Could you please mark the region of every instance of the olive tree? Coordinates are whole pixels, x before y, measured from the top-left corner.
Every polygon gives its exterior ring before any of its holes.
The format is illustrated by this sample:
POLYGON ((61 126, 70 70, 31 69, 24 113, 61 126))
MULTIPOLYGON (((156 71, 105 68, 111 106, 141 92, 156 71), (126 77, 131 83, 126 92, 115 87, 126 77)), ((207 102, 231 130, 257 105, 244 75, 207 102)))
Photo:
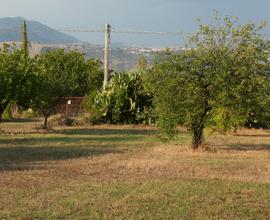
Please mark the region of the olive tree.
POLYGON ((6 44, 0 50, 0 120, 1 122, 2 115, 9 103, 13 102, 25 108, 27 108, 31 106, 35 98, 34 91, 36 87, 36 83, 35 66, 34 60, 27 56, 25 56, 22 50, 17 49, 15 45, 11 46, 6 44))
POLYGON ((75 51, 66 52, 62 49, 58 49, 51 51, 46 51, 45 53, 41 54, 36 57, 36 65, 38 66, 39 84, 41 89, 36 103, 34 108, 41 110, 45 118, 44 124, 44 128, 47 128, 47 119, 56 109, 57 105, 59 105, 64 97, 73 96, 84 96, 90 93, 92 91, 102 86, 102 74, 100 70, 100 60, 86 59, 83 53, 75 51))
POLYGON ((152 69, 149 79, 154 97, 155 106, 158 116, 158 125, 169 134, 173 134, 174 129, 179 124, 185 126, 192 132, 193 138, 192 148, 196 149, 202 145, 203 141, 203 132, 206 127, 228 130, 245 124, 250 118, 250 116, 259 114, 253 106, 261 106, 260 111, 268 111, 270 102, 262 104, 262 100, 269 100, 269 79, 268 63, 269 54, 267 45, 259 33, 264 25, 257 26, 251 23, 240 25, 237 23, 237 19, 226 17, 224 19, 216 18, 214 24, 208 25, 200 25, 198 33, 191 38, 189 48, 178 53, 171 53, 167 51, 165 55, 158 59, 152 69))

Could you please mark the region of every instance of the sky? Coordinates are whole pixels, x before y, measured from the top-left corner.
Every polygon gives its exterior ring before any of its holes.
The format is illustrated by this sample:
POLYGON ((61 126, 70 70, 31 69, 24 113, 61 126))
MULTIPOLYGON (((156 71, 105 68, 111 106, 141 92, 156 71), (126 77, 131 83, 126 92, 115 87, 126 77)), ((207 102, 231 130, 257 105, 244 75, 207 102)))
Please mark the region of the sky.
MULTIPOLYGON (((23 17, 30 20, 35 20, 54 28, 90 28, 88 29, 102 28, 107 21, 114 29, 123 29, 172 32, 180 31, 187 32, 195 32, 197 26, 196 21, 199 17, 203 23, 210 23, 213 16, 213 11, 217 10, 221 16, 230 15, 239 17, 240 21, 243 23, 251 21, 255 22, 266 21, 269 25, 264 32, 270 33, 270 0, 169 0, 0 0, 0 17, 23 17)), ((141 35, 131 35, 112 33, 112 43, 123 42, 130 45, 173 46, 183 44, 183 37, 175 36, 159 36, 153 35, 149 36, 141 35)), ((92 43, 103 43, 103 35, 99 33, 69 33, 80 39, 92 43)))

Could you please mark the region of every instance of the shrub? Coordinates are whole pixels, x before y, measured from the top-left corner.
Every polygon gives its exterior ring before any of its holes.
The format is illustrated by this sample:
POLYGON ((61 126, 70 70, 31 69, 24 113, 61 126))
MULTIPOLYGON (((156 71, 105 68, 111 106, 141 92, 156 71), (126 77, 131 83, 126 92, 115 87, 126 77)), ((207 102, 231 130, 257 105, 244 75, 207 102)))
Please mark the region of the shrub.
POLYGON ((99 122, 112 123, 116 124, 120 123, 137 124, 141 123, 146 124, 152 123, 154 119, 150 113, 152 110, 152 99, 150 95, 145 91, 144 86, 142 74, 141 72, 135 72, 131 73, 117 73, 113 74, 106 90, 99 92, 94 96, 90 94, 88 103, 89 103, 91 112, 95 123, 99 122))
POLYGON ((67 126, 73 126, 77 123, 76 122, 74 119, 70 118, 66 118, 62 120, 62 123, 67 126))

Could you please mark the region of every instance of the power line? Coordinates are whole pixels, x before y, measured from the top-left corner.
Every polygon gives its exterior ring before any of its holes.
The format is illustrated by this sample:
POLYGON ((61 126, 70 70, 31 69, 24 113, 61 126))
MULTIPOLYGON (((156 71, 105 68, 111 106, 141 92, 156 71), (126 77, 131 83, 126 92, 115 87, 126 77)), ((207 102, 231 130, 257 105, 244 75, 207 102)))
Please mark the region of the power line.
MULTIPOLYGON (((181 35, 179 36, 188 35, 192 35, 192 33, 185 33, 180 31, 178 32, 170 32, 150 31, 142 30, 122 29, 112 29, 111 31, 112 33, 125 34, 133 34, 152 35, 181 35)), ((104 29, 86 29, 66 28, 59 28, 53 29, 47 28, 49 29, 36 30, 29 28, 28 31, 33 32, 51 32, 55 31, 64 32, 83 33, 104 33, 104 29)), ((19 28, 0 28, 0 31, 14 31, 19 32, 22 30, 19 28)))
POLYGON ((153 35, 181 35, 179 36, 187 35, 191 35, 191 33, 177 32, 162 32, 152 31, 136 30, 126 30, 124 29, 120 30, 122 29, 116 30, 118 29, 114 29, 111 31, 115 33, 132 34, 136 34, 153 35))
MULTIPOLYGON (((111 31, 112 33, 127 34, 135 34, 152 35, 182 35, 180 36, 187 35, 192 35, 192 33, 185 33, 180 31, 178 32, 169 32, 151 31, 141 30, 123 29, 112 29, 111 31)), ((95 32, 102 33, 105 31, 102 29, 55 29, 62 32, 95 32)))
POLYGON ((104 33, 104 30, 102 29, 74 29, 65 28, 61 29, 54 29, 54 30, 62 32, 69 32, 84 33, 104 33))
MULTIPOLYGON (((112 29, 111 31, 112 33, 121 34, 129 34, 148 35, 154 35, 173 36, 191 36, 195 34, 181 31, 171 32, 152 31, 144 30, 143 30, 123 29, 112 29)), ((36 30, 28 27, 28 31, 31 32, 41 33, 44 32, 50 32, 57 31, 61 32, 80 33, 104 33, 104 29, 94 29, 74 28, 61 28, 51 29, 53 28, 42 29, 36 30)), ((3 32, 7 31, 14 32, 21 32, 21 28, 17 27, 13 27, 15 28, 0 28, 0 33, 3 32)), ((270 37, 270 33, 264 33, 259 35, 266 37, 270 37)))

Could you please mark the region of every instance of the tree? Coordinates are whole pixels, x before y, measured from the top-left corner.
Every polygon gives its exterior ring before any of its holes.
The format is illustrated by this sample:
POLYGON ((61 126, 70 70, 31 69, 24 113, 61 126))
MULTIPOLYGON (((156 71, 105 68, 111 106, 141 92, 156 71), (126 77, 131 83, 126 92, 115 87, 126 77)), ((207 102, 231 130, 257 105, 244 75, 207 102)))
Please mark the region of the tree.
POLYGON ((29 45, 27 33, 27 27, 26 22, 24 19, 22 26, 22 50, 24 54, 26 57, 29 56, 29 45))
POLYGON ((14 102, 22 107, 27 108, 32 105, 34 95, 33 92, 35 85, 35 78, 36 80, 34 60, 28 57, 25 57, 24 53, 20 50, 15 48, 15 44, 13 47, 6 44, 0 50, 0 121, 1 121, 3 113, 10 102, 14 102))
POLYGON ((39 76, 41 77, 42 89, 35 107, 41 110, 45 118, 44 124, 44 128, 47 128, 47 120, 50 115, 54 112, 57 105, 61 102, 64 97, 73 96, 84 96, 96 89, 101 87, 102 83, 102 74, 100 70, 100 61, 92 59, 86 60, 84 55, 82 53, 75 51, 66 52, 62 49, 56 49, 58 50, 48 51, 36 57, 37 65, 39 69, 39 76))
POLYGON ((257 26, 253 24, 237 25, 237 20, 226 16, 223 20, 217 17, 213 25, 200 25, 198 33, 191 39, 190 46, 192 49, 183 51, 178 54, 168 53, 157 61, 152 70, 152 74, 149 74, 149 80, 152 84, 152 91, 155 97, 155 104, 158 115, 158 125, 169 134, 173 134, 174 129, 178 124, 186 126, 193 133, 193 142, 192 146, 194 150, 203 145, 203 132, 206 127, 228 130, 237 126, 244 125, 252 114, 257 114, 254 110, 254 106, 262 106, 265 112, 267 109, 260 104, 262 97, 269 99, 269 89, 264 89, 270 86, 269 81, 268 60, 269 54, 265 42, 261 37, 259 33, 263 26, 257 26))
POLYGON ((0 50, 0 123, 2 119, 2 115, 9 103, 13 102, 27 109, 32 104, 34 96, 33 92, 35 85, 36 76, 35 73, 35 64, 34 60, 29 57, 29 53, 26 22, 24 20, 22 27, 22 49, 17 49, 15 44, 11 46, 6 43, 0 50))
POLYGON ((48 120, 49 116, 55 112, 57 107, 62 100, 62 97, 58 95, 57 94, 61 87, 58 81, 54 81, 47 76, 43 75, 39 75, 37 79, 36 83, 38 90, 37 92, 36 90, 36 98, 31 107, 36 110, 37 110, 41 111, 44 117, 44 124, 42 128, 47 129, 48 120))

